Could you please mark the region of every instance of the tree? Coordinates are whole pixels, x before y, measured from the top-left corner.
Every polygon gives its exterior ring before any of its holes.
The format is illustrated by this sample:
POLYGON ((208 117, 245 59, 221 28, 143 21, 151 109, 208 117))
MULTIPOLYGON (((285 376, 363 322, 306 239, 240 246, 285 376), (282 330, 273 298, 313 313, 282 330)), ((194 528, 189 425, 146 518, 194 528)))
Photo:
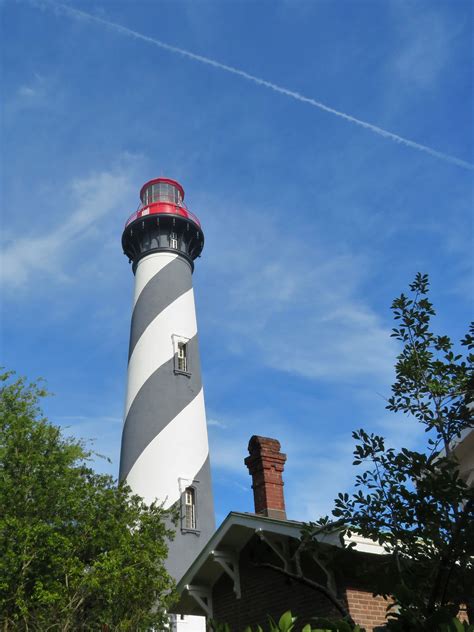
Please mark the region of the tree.
MULTIPOLYGON (((305 549, 317 555, 323 551, 320 541, 321 533, 338 531, 342 542, 354 533, 379 542, 387 553, 379 564, 364 568, 364 573, 371 573, 375 593, 393 598, 395 607, 391 611, 387 629, 405 631, 435 630, 458 613, 461 604, 467 605, 470 622, 474 622, 474 491, 459 476, 459 466, 454 448, 461 435, 473 427, 474 393, 474 323, 461 343, 467 353, 457 350, 448 336, 435 335, 430 328, 435 311, 428 297, 429 284, 427 275, 418 274, 410 286, 411 298, 403 294, 393 301, 392 308, 397 325, 392 334, 403 346, 395 367, 396 377, 387 406, 390 411, 407 414, 410 420, 425 427, 426 447, 420 451, 388 447, 383 437, 361 430, 355 432, 354 465, 368 467, 356 477, 355 492, 338 494, 333 512, 334 519, 325 518, 305 526, 302 539, 305 549)), ((326 548, 325 567, 332 565, 326 548)))
POLYGON ((171 605, 173 583, 163 564, 167 554, 167 539, 172 535, 165 525, 165 513, 159 505, 146 506, 138 496, 132 496, 128 487, 116 484, 112 477, 95 473, 88 464, 93 454, 82 441, 65 437, 59 428, 51 424, 43 417, 39 403, 46 393, 37 383, 27 384, 24 379, 13 380, 11 372, 1 376, 0 408, 0 626, 2 630, 74 631, 79 630, 147 630, 156 625, 161 630, 166 622, 166 609, 171 605))

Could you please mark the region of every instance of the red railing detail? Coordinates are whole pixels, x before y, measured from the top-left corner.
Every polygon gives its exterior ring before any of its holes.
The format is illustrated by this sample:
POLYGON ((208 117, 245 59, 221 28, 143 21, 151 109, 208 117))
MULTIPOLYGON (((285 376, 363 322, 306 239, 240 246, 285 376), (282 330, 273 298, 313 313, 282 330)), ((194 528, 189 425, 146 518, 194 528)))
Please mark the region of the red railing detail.
POLYGON ((159 214, 170 214, 179 215, 188 219, 189 219, 201 227, 200 221, 195 215, 182 205, 177 205, 167 202, 157 202, 141 207, 129 217, 125 224, 125 228, 131 223, 137 219, 150 215, 159 214))

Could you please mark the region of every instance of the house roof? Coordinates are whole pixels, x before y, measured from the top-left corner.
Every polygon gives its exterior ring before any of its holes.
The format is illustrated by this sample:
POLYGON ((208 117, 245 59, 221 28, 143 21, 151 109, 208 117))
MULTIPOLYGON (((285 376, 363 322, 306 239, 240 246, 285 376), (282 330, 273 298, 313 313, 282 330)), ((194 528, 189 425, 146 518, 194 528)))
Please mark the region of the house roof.
POLYGON ((453 449, 460 463, 460 475, 466 482, 469 486, 474 486, 474 428, 466 428, 461 434, 453 449))
MULTIPOLYGON (((468 427, 461 432, 458 437, 453 440, 451 444, 451 448, 459 462, 459 469, 460 477, 465 481, 468 486, 474 486, 474 427, 468 427)), ((468 405, 468 408, 474 413, 474 403, 468 405)), ((443 448, 440 452, 440 456, 443 457, 446 453, 443 448)))
MULTIPOLYGON (((288 538, 299 539, 303 523, 298 521, 276 519, 248 513, 230 512, 178 583, 177 590, 180 596, 179 602, 173 609, 181 614, 192 614, 209 615, 212 610, 211 596, 212 588, 221 575, 226 572, 234 579, 234 590, 237 595, 240 590, 238 574, 238 555, 255 534, 263 539, 271 546, 275 539, 288 538)), ((351 539, 356 543, 356 549, 365 552, 380 554, 384 550, 376 543, 354 535, 351 539)), ((330 544, 340 546, 338 533, 321 535, 320 541, 330 544)))

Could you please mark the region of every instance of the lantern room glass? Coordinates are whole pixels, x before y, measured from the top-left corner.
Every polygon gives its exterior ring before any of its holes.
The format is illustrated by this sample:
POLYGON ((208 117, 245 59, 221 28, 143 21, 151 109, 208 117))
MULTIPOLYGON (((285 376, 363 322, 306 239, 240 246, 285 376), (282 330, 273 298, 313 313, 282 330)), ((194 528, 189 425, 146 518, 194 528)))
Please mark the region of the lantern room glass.
POLYGON ((169 202, 175 204, 182 204, 182 199, 181 194, 178 188, 172 184, 167 182, 157 182, 147 187, 144 192, 143 199, 144 204, 146 205, 157 202, 169 202))

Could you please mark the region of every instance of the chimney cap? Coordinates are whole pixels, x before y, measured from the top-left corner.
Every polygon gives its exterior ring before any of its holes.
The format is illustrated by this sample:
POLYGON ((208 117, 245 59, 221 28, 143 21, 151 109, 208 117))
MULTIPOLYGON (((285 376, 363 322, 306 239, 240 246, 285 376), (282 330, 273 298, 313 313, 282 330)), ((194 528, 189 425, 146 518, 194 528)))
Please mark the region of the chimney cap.
POLYGON ((258 448, 266 448, 270 450, 275 452, 279 452, 281 448, 280 442, 276 439, 268 437, 254 435, 249 439, 248 450, 250 454, 258 448))

